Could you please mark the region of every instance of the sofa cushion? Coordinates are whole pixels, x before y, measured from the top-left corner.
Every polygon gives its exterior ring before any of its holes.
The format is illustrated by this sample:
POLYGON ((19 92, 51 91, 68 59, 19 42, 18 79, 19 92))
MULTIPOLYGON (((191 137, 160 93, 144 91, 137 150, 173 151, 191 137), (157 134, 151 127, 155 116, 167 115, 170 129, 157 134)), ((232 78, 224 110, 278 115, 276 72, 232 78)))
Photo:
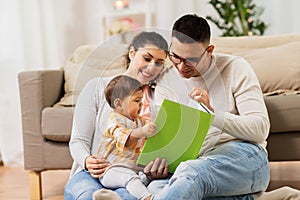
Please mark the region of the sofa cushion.
POLYGON ((105 77, 110 76, 121 73, 125 71, 125 60, 124 55, 127 50, 127 45, 112 45, 104 44, 100 46, 94 45, 84 45, 77 48, 71 56, 65 63, 63 67, 64 71, 65 85, 64 84, 65 93, 64 97, 54 106, 74 106, 77 100, 79 94, 82 89, 87 82, 91 79, 95 77, 105 77))
POLYGON ((63 107, 59 108, 53 107, 46 107, 42 112, 42 133, 44 137, 45 138, 52 141, 64 142, 68 142, 70 139, 71 131, 72 127, 73 113, 73 108, 71 107, 63 107))
POLYGON ((284 45, 254 50, 247 52, 241 54, 251 65, 256 73, 258 78, 260 82, 261 87, 264 93, 273 92, 277 90, 284 90, 295 91, 300 90, 300 41, 298 42, 292 42, 284 45))
POLYGON ((287 95, 282 95, 266 96, 264 97, 265 101, 268 111, 271 125, 271 128, 270 133, 289 132, 298 131, 299 133, 300 127, 300 103, 299 105, 300 99, 300 94, 291 94, 287 95))
POLYGON ((293 34, 288 34, 261 36, 254 36, 248 37, 250 36, 230 37, 213 37, 212 40, 212 44, 216 44, 216 50, 226 49, 229 51, 236 51, 236 49, 240 49, 249 50, 258 49, 276 46, 280 46, 288 43, 296 41, 300 41, 300 34, 298 33, 291 33, 293 34))
POLYGON ((63 66, 64 76, 64 87, 65 93, 63 97, 56 105, 57 106, 73 106, 73 93, 75 93, 76 92, 74 88, 79 69, 86 59, 90 54, 97 46, 95 45, 84 45, 79 47, 73 52, 73 53, 65 62, 63 66))
MULTIPOLYGON (((216 52, 226 53, 241 56, 247 60, 251 65, 256 73, 260 83, 263 92, 268 93, 273 92, 278 90, 295 91, 300 90, 300 41, 295 41, 297 42, 292 42, 282 45, 277 46, 260 48, 254 49, 250 46, 245 45, 243 48, 235 47, 234 48, 235 44, 228 47, 216 47, 216 52)), ((255 37, 252 42, 256 42, 255 37)))

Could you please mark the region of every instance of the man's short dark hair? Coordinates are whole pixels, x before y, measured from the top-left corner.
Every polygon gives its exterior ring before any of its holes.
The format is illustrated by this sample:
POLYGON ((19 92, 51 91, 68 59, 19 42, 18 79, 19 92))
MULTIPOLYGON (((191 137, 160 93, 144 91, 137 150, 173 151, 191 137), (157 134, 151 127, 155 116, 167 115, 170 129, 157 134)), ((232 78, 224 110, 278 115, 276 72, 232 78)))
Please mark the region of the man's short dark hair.
POLYGON ((127 97, 140 90, 142 90, 142 84, 137 80, 128 76, 123 75, 119 75, 119 76, 114 77, 107 85, 104 92, 105 94, 106 101, 108 102, 111 108, 115 108, 114 103, 115 99, 119 99, 123 100, 127 97))
POLYGON ((174 23, 172 31, 172 37, 173 37, 177 38, 180 42, 185 43, 191 43, 196 42, 205 43, 209 43, 211 35, 210 28, 209 24, 208 24, 207 20, 195 14, 188 14, 181 17, 174 23))

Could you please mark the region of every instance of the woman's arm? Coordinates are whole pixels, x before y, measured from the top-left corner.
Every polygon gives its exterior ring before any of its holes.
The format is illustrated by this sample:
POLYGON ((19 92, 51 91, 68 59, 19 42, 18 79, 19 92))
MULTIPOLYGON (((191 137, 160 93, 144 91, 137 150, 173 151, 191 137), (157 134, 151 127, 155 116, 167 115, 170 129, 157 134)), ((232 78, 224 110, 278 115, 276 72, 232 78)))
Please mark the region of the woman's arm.
POLYGON ((102 79, 91 79, 85 86, 81 92, 76 103, 74 113, 72 130, 71 139, 69 145, 70 151, 73 159, 77 163, 84 169, 90 171, 92 175, 100 173, 102 168, 106 167, 108 164, 106 160, 101 158, 96 157, 91 155, 91 151, 93 142, 98 105, 99 105, 98 99, 99 93, 102 90, 98 88, 99 82, 102 79))

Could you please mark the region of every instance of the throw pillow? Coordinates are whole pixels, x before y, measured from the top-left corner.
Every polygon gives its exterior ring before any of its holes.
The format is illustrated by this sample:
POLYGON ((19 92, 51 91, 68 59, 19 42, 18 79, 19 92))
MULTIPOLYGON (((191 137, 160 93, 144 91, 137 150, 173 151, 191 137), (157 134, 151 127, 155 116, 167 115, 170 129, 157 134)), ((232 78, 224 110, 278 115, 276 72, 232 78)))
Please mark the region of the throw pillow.
POLYGON ((299 91, 300 89, 300 40, 295 42, 291 42, 283 45, 263 48, 253 49, 248 47, 244 48, 220 48, 216 51, 223 53, 227 53, 235 55, 241 56, 247 60, 251 65, 256 73, 260 83, 263 93, 271 93, 275 91, 283 90, 288 91, 299 91))
POLYGON ((211 41, 213 43, 211 44, 216 44, 216 50, 219 51, 219 49, 231 51, 235 49, 253 49, 264 48, 283 45, 294 41, 300 41, 300 34, 298 33, 294 33, 290 34, 275 35, 267 36, 256 36, 248 37, 250 36, 230 37, 213 37, 211 41))
POLYGON ((77 48, 71 56, 65 63, 63 67, 64 73, 65 83, 64 87, 65 93, 63 97, 55 106, 74 106, 81 91, 85 84, 91 79, 97 77, 104 77, 111 76, 117 74, 123 73, 125 70, 125 59, 124 55, 127 51, 127 46, 123 45, 103 45, 99 46, 95 45, 84 45, 77 48))

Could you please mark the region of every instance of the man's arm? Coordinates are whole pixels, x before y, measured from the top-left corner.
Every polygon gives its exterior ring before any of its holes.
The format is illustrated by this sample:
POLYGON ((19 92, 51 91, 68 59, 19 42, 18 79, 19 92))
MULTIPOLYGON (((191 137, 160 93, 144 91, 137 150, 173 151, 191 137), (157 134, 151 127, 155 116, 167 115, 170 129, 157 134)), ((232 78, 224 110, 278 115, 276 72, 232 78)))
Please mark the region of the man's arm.
POLYGON ((221 112, 215 109, 215 118, 213 122, 213 125, 236 138, 244 140, 251 141, 258 143, 264 142, 268 136, 270 125, 267 110, 263 98, 262 92, 257 78, 255 73, 248 62, 243 59, 237 59, 232 63, 235 65, 230 74, 232 79, 231 81, 232 87, 231 87, 236 109, 237 109, 238 114, 233 114, 229 112, 221 112))

